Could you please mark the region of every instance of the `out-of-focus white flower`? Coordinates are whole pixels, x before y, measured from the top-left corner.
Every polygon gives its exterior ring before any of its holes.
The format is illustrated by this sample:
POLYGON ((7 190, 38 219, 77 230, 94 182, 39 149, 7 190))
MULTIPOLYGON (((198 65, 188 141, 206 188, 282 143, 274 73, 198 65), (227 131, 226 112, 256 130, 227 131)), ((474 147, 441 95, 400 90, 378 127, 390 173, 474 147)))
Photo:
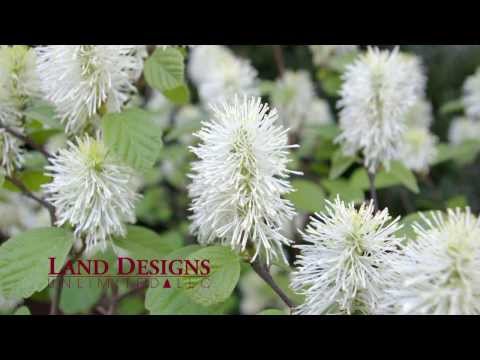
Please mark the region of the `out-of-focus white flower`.
POLYGON ((37 54, 38 71, 41 82, 41 86, 47 100, 53 103, 61 120, 65 122, 67 132, 75 132, 83 129, 87 122, 97 116, 102 108, 110 112, 118 112, 136 90, 133 84, 143 67, 142 56, 138 56, 141 49, 136 45, 51 45, 36 48, 37 54))
POLYGON ((0 49, 0 83, 18 107, 22 106, 28 97, 38 97, 40 94, 40 84, 36 68, 36 55, 34 50, 22 45, 16 45, 12 47, 4 47, 0 49))
MULTIPOLYGON (((22 145, 20 141, 14 136, 1 127, 0 130, 0 156, 1 166, 5 171, 7 175, 11 175, 16 168, 20 167, 23 162, 23 151, 21 147, 22 145)), ((22 130, 16 127, 14 130, 19 132, 22 130)))
POLYGON ((468 117, 476 120, 480 120, 480 69, 478 69, 476 73, 467 79, 464 85, 464 95, 463 100, 468 117))
POLYGON ((13 310, 21 301, 21 300, 12 299, 8 299, 4 298, 0 293, 0 313, 3 312, 9 312, 13 310))
POLYGON ((315 99, 315 90, 309 74, 305 71, 287 71, 275 84, 271 97, 273 106, 277 108, 279 112, 280 119, 283 125, 294 131, 298 130, 303 124, 308 117, 315 99))
POLYGON ((410 83, 414 88, 419 98, 423 99, 425 95, 425 91, 427 84, 427 78, 425 69, 421 58, 413 54, 400 52, 399 55, 402 59, 407 67, 406 71, 409 78, 410 83))
POLYGON ((451 144, 456 145, 462 144, 463 142, 471 140, 478 141, 480 138, 480 122, 472 120, 468 118, 459 117, 461 118, 455 118, 452 122, 449 131, 449 135, 448 137, 451 144))
POLYGON ((162 49, 166 49, 170 47, 183 47, 192 49, 196 47, 198 45, 156 45, 157 47, 161 47, 162 49))
POLYGON ((201 144, 190 149, 200 159, 193 163, 189 192, 192 199, 192 232, 197 235, 201 244, 211 243, 218 239, 221 243, 230 245, 235 250, 244 251, 250 243, 254 248, 255 254, 252 261, 260 254, 266 258, 268 264, 272 258, 277 258, 279 254, 285 259, 282 246, 290 244, 290 240, 283 236, 280 231, 283 223, 293 218, 295 211, 292 204, 282 197, 293 191, 288 179, 293 172, 287 169, 288 160, 288 149, 296 146, 288 146, 287 131, 276 124, 278 118, 276 110, 270 110, 267 104, 262 104, 260 98, 235 97, 220 107, 212 107, 214 118, 204 123, 202 130, 195 135, 201 139, 201 144))
POLYGON ((257 71, 253 68, 248 60, 240 59, 227 47, 214 45, 201 45, 195 47, 191 53, 188 65, 188 71, 191 78, 196 85, 201 99, 204 104, 218 104, 226 101, 237 94, 244 94, 248 96, 255 96, 259 94, 257 75, 257 71))
POLYGON ((357 45, 310 45, 309 47, 312 53, 313 57, 313 61, 315 65, 320 66, 328 65, 331 60, 337 56, 342 55, 348 53, 357 51, 358 47, 357 45))
POLYGON ((435 213, 430 216, 424 216, 424 222, 413 224, 417 236, 416 240, 410 241, 400 255, 395 256, 391 269, 392 276, 384 295, 379 312, 385 313, 421 315, 480 315, 480 222, 478 218, 471 214, 470 210, 462 211, 458 209, 454 211, 450 209, 447 214, 435 213))
POLYGON ((417 127, 429 129, 433 122, 433 115, 432 106, 430 102, 425 99, 419 99, 407 112, 405 116, 405 122, 407 127, 417 127))
POLYGON ((93 251, 97 246, 103 249, 107 246, 107 241, 113 236, 125 236, 126 232, 124 222, 135 223, 134 204, 138 197, 134 190, 134 175, 132 170, 128 167, 118 163, 108 155, 107 149, 101 141, 93 139, 88 136, 82 139, 77 138, 77 145, 69 141, 67 149, 62 149, 51 160, 51 165, 46 167, 54 181, 43 186, 47 194, 47 200, 55 206, 58 227, 68 223, 75 227, 75 234, 77 238, 84 238, 87 246, 87 252, 93 251))
POLYGON ((437 151, 436 146, 438 142, 438 138, 430 132, 427 128, 419 127, 412 127, 407 130, 404 135, 404 142, 400 149, 400 156, 399 160, 403 162, 406 166, 408 168, 416 172, 427 173, 430 165, 435 159, 437 155, 437 151))
POLYGON ((0 191, 0 229, 2 233, 8 236, 13 236, 23 231, 34 228, 51 226, 50 225, 49 213, 45 208, 41 207, 35 202, 18 193, 7 191, 0 191))
POLYGON ((329 106, 328 102, 320 98, 316 98, 312 102, 308 113, 305 120, 305 127, 312 127, 326 125, 333 123, 333 116, 329 106))
POLYGON ((31 97, 36 97, 40 95, 39 86, 39 81, 36 70, 36 62, 34 50, 24 46, 17 45, 12 47, 8 46, 4 46, 0 48, 0 125, 14 127, 19 125, 20 114, 23 108, 31 97))
POLYGON ((381 212, 375 213, 373 202, 362 205, 357 211, 352 203, 347 205, 337 197, 335 203, 327 201, 326 212, 314 216, 303 237, 308 244, 295 246, 302 252, 297 261, 298 270, 293 273, 292 289, 306 296, 306 302, 295 311, 299 314, 308 315, 333 314, 372 314, 377 305, 380 294, 387 280, 383 275, 389 265, 392 254, 396 252, 401 240, 394 234, 399 230, 398 219, 392 221, 387 209, 381 212))
POLYGON ((413 68, 412 64, 399 54, 397 49, 391 52, 387 51, 381 51, 377 48, 369 48, 368 52, 360 57, 354 64, 348 66, 343 78, 344 82, 341 92, 341 99, 338 104, 341 109, 340 116, 340 125, 342 132, 337 141, 342 143, 345 154, 352 155, 359 151, 363 152, 365 165, 371 172, 375 172, 381 164, 388 168, 391 160, 398 158, 405 128, 405 114, 418 100, 420 91, 418 82, 422 75, 412 75, 413 68))

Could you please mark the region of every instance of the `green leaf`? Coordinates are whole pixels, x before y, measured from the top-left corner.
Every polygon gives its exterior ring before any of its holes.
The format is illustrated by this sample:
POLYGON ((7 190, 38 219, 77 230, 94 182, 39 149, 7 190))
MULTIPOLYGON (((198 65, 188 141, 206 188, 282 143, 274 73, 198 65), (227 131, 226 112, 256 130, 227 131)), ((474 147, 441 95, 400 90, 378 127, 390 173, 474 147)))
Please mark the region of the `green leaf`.
POLYGON ((453 147, 452 152, 453 150, 453 158, 458 164, 463 165, 467 165, 473 162, 477 157, 480 151, 480 141, 470 140, 462 143, 453 147))
POLYGON ((97 284, 97 278, 94 277, 90 278, 86 278, 76 279, 72 278, 64 280, 64 287, 62 291, 62 296, 60 302, 60 308, 64 314, 78 314, 87 312, 100 300, 102 293, 102 287, 97 284), (65 282, 68 282, 73 281, 69 286, 65 286, 65 282))
POLYGON ((121 315, 136 315, 143 314, 145 311, 144 300, 137 296, 130 296, 121 301, 118 305, 117 312, 121 315))
POLYGON ((318 71, 317 76, 324 91, 328 96, 338 96, 340 89, 341 91, 342 82, 341 75, 339 72, 324 68, 323 68, 318 71))
MULTIPOLYGON (((22 181, 29 191, 33 192, 37 192, 41 190, 43 184, 49 183, 53 179, 46 175, 41 171, 35 170, 26 170, 18 174, 17 173, 17 178, 22 181)), ((6 189, 13 192, 22 192, 17 187, 8 180, 6 180, 3 186, 6 189)))
POLYGON ((326 180, 322 181, 322 185, 326 188, 330 195, 330 199, 335 199, 338 195, 342 201, 349 202, 360 203, 364 201, 365 196, 364 192, 361 188, 357 187, 355 183, 342 179, 338 179, 336 180, 326 180))
POLYGON ((432 162, 432 166, 434 166, 447 161, 452 160, 455 156, 455 151, 453 147, 451 145, 443 143, 441 143, 437 145, 437 155, 436 159, 432 162))
POLYGON ((464 108, 464 104, 462 99, 457 99, 459 100, 450 101, 443 105, 440 109, 440 114, 444 115, 448 115, 454 113, 463 112, 464 108))
POLYGON ((50 104, 44 101, 40 101, 35 103, 24 111, 24 114, 28 122, 34 121, 38 121, 43 124, 46 129, 62 129, 63 127, 56 114, 54 107, 50 104))
POLYGON ((448 208, 453 208, 451 209, 458 208, 466 208, 470 205, 468 205, 468 200, 465 196, 461 195, 463 196, 457 196, 453 197, 448 200, 447 199, 446 206, 448 208))
POLYGON ((296 191, 292 193, 288 194, 287 198, 294 204, 297 209, 307 212, 312 213, 321 210, 323 207, 325 196, 323 189, 318 185, 310 181, 306 180, 292 180, 292 186, 296 191))
POLYGON ((1 188, 4 184, 5 178, 5 170, 2 168, 0 168, 0 186, 1 188))
POLYGON ((332 158, 332 165, 330 170, 330 174, 329 176, 330 180, 334 180, 341 176, 345 172, 358 160, 354 157, 344 155, 343 151, 339 148, 334 154, 332 158))
POLYGON ((12 314, 14 315, 18 315, 22 316, 31 315, 31 313, 27 306, 21 306, 12 314))
POLYGON ((114 246, 121 251, 125 252, 130 256, 137 259, 158 259, 166 256, 181 246, 182 241, 181 236, 175 233, 171 233, 165 236, 161 236, 149 229, 137 226, 128 226, 127 229, 128 232, 126 238, 118 237, 114 237, 113 242, 114 246))
POLYGON ((185 84, 180 86, 173 89, 165 90, 163 93, 170 101, 177 105, 184 105, 189 103, 190 101, 190 92, 188 87, 185 84))
MULTIPOLYGON (((392 163, 391 168, 389 172, 381 171, 375 176, 375 186, 377 190, 400 185, 404 185, 411 190, 416 193, 419 191, 416 179, 412 172, 400 163, 392 163)), ((360 168, 354 172, 350 180, 354 187, 367 191, 371 187, 366 169, 360 168)))
POLYGON ((153 167, 159 156, 160 150, 162 146, 161 135, 161 131, 156 125, 148 112, 138 109, 130 109, 120 113, 111 113, 104 116, 102 123, 104 141, 111 151, 127 164, 141 171, 144 171, 153 167))
POLYGON ((407 188, 414 193, 418 194, 420 191, 417 182, 416 178, 412 171, 407 168, 400 162, 396 161, 397 162, 392 162, 390 170, 390 174, 402 184, 407 188))
POLYGON ((208 287, 203 286, 197 282, 196 286, 187 292, 188 296, 197 303, 204 306, 210 306, 225 302, 230 296, 238 283, 240 276, 240 257, 229 248, 222 246, 213 246, 204 248, 189 255, 187 259, 196 260, 210 260, 211 271, 208 277, 208 287))
POLYGON ((24 232, 10 239, 0 247, 0 292, 8 298, 29 298, 33 293, 43 290, 49 283, 50 257, 56 257, 56 264, 63 264, 73 244, 73 234, 65 229, 55 228, 41 228, 24 232))
POLYGON ((182 52, 175 48, 161 49, 159 47, 145 63, 144 70, 145 79, 151 87, 163 93, 168 98, 174 102, 183 104, 189 101, 188 89, 185 84, 185 79, 184 75, 185 71, 184 58, 182 52))
POLYGON ((329 124, 327 125, 323 125, 317 128, 319 133, 319 137, 325 140, 332 141, 340 134, 340 131, 339 127, 335 124, 329 124))
POLYGON ((266 309, 259 313, 258 315, 265 316, 284 316, 288 314, 285 311, 277 309, 266 309))
MULTIPOLYGON (((187 294, 187 289, 175 287, 169 289, 165 289, 161 286, 149 287, 146 292, 145 305, 146 309, 153 315, 209 315, 221 313, 218 307, 208 307, 195 303, 187 294)), ((177 250, 166 257, 169 259, 186 259, 188 255, 202 248, 197 245, 192 245, 177 250)))

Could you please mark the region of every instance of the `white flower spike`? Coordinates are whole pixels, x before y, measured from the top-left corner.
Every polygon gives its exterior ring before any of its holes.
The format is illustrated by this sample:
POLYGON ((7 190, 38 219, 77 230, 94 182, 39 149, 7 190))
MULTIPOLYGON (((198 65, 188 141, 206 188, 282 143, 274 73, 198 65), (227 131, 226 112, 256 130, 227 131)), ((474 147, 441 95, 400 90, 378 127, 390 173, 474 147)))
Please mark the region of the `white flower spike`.
POLYGON ((288 145, 287 130, 276 124, 278 117, 276 110, 270 110, 267 104, 262 104, 260 98, 234 97, 232 101, 224 103, 220 108, 212 107, 214 118, 203 123, 203 128, 196 135, 201 139, 201 144, 190 149, 200 159, 192 165, 193 172, 190 176, 192 180, 189 190, 192 201, 192 232, 197 235, 200 244, 208 244, 217 240, 241 252, 251 244, 255 251, 254 259, 260 254, 269 262, 280 255, 285 259, 281 245, 290 245, 290 240, 281 234, 281 228, 284 222, 291 220, 295 214, 292 204, 282 197, 293 191, 288 179, 293 172, 287 169, 289 149, 297 146, 288 145))
POLYGON ((77 238, 85 238, 88 253, 92 252, 98 247, 105 250, 108 240, 113 236, 125 236, 126 232, 124 223, 135 223, 134 203, 139 197, 134 190, 134 173, 129 167, 120 164, 110 157, 106 148, 102 142, 87 136, 81 139, 77 138, 77 144, 69 142, 68 147, 60 150, 51 161, 51 165, 46 168, 53 179, 51 183, 44 185, 44 189, 48 193, 47 200, 55 206, 58 226, 69 224, 75 227, 75 234, 77 238))
POLYGON ((237 94, 244 94, 248 96, 255 96, 259 95, 257 76, 257 72, 251 65, 249 61, 236 57, 234 53, 228 48, 224 46, 210 45, 201 45, 195 47, 191 52, 188 67, 188 71, 191 78, 198 88, 199 95, 203 104, 221 104, 237 94))
POLYGON ((77 132, 83 129, 89 121, 98 115, 103 107, 110 112, 118 112, 136 90, 133 84, 141 72, 143 64, 141 49, 138 45, 50 45, 37 48, 38 66, 38 72, 41 79, 41 86, 47 100, 53 103, 59 116, 65 123, 67 132, 77 132))
POLYGON ((326 211, 313 217, 303 236, 308 244, 295 246, 302 252, 297 261, 298 270, 293 273, 292 289, 306 296, 305 303, 296 309, 296 314, 307 315, 336 314, 372 314, 376 307, 382 290, 388 281, 383 274, 389 265, 391 254, 396 252, 401 239, 394 235, 399 229, 398 219, 392 221, 387 209, 375 214, 373 202, 363 205, 357 210, 352 203, 347 205, 338 198, 334 203, 327 201, 326 211))
POLYGON ((423 222, 417 222, 414 226, 417 238, 410 241, 400 255, 396 256, 391 269, 391 280, 385 291, 379 312, 390 314, 415 315, 480 315, 480 220, 475 216, 471 214, 470 209, 464 210, 449 210, 447 214, 435 213, 430 216, 423 216, 423 222))
POLYGON ((399 149, 405 129, 405 114, 416 102, 419 97, 421 84, 422 74, 412 74, 416 66, 404 56, 400 55, 397 49, 392 52, 382 51, 377 48, 369 48, 368 52, 360 57, 357 61, 348 67, 343 77, 344 82, 341 92, 341 99, 338 105, 341 109, 340 116, 340 126, 342 133, 336 141, 342 143, 345 154, 352 155, 359 151, 363 151, 365 166, 372 172, 376 172, 381 164, 388 168, 391 160, 397 159, 399 155, 399 149))

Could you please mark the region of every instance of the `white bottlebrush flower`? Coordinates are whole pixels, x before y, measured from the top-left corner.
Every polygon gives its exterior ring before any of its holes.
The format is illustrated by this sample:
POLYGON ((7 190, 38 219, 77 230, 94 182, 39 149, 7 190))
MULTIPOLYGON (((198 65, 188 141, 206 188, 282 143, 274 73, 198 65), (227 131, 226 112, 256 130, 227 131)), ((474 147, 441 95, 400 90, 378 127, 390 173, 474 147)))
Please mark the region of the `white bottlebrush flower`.
POLYGON ((398 219, 392 221, 387 209, 376 214, 373 203, 363 205, 357 210, 352 203, 347 205, 337 197, 335 203, 327 201, 326 211, 315 216, 303 235, 304 239, 308 244, 295 246, 302 252, 297 261, 298 270, 292 274, 292 289, 306 296, 306 302, 297 308, 296 313, 304 315, 337 314, 370 314, 374 312, 386 280, 383 274, 388 267, 391 255, 395 252, 401 240, 394 235, 399 230, 398 219))
POLYGON ((469 77, 466 81, 464 85, 464 95, 463 100, 465 107, 466 112, 469 117, 476 120, 480 120, 480 67, 475 74, 469 77))
POLYGON ((69 224, 75 227, 75 234, 77 238, 85 238, 88 253, 96 247, 105 248, 109 239, 113 236, 125 236, 126 231, 124 223, 135 223, 134 204, 138 197, 134 189, 134 175, 132 170, 128 167, 118 163, 109 155, 106 147, 102 142, 86 136, 82 139, 77 138, 77 144, 69 142, 67 148, 59 150, 58 154, 51 159, 51 164, 46 168, 53 179, 51 183, 44 185, 44 189, 48 193, 47 200, 55 206, 58 226, 69 224))
POLYGON ((434 120, 433 116, 433 112, 431 103, 425 99, 421 98, 408 110, 405 116, 405 123, 407 127, 415 127, 428 128, 432 125, 434 120))
POLYGON ((0 49, 0 83, 6 90, 12 99, 14 99, 17 105, 22 106, 27 97, 38 97, 40 94, 40 84, 36 66, 36 55, 34 50, 22 45, 16 45, 12 47, 4 47, 0 49))
POLYGON ((213 119, 203 123, 203 127, 197 134, 202 144, 190 149, 200 159, 193 163, 189 193, 192 199, 192 232, 197 235, 200 244, 208 244, 217 240, 239 251, 243 251, 251 244, 255 251, 254 259, 260 254, 264 256, 268 262, 279 255, 284 257, 282 246, 290 244, 290 240, 281 234, 281 228, 283 223, 293 218, 295 212, 292 204, 282 196, 293 191, 288 179, 293 172, 287 169, 288 157, 288 150, 294 146, 288 146, 287 131, 276 124, 278 117, 276 110, 272 110, 258 98, 239 97, 235 96, 233 100, 223 104, 221 108, 213 107, 213 119))
POLYGON ((454 119, 451 124, 449 131, 448 137, 451 144, 456 145, 462 144, 463 142, 470 141, 478 141, 480 138, 480 122, 472 120, 468 118, 459 117, 454 119))
POLYGON ((340 116, 340 125, 342 133, 337 140, 342 143, 344 151, 347 155, 352 155, 359 151, 363 152, 365 165, 370 171, 375 172, 381 164, 388 168, 391 160, 398 158, 403 136, 405 129, 405 113, 417 102, 419 95, 419 84, 414 82, 421 78, 421 75, 412 75, 412 64, 399 54, 397 48, 393 52, 381 51, 377 48, 369 48, 368 52, 360 57, 354 64, 348 66, 343 78, 344 82, 341 92, 341 99, 338 105, 341 109, 340 116))
POLYGON ((406 166, 408 168, 416 172, 427 173, 430 166, 437 156, 437 151, 436 146, 438 142, 438 138, 430 132, 427 128, 419 127, 412 127, 407 130, 404 135, 404 141, 400 149, 400 155, 399 160, 403 162, 406 166))
POLYGON ((248 60, 240 59, 227 47, 214 45, 201 45, 195 47, 191 53, 188 65, 188 71, 191 78, 197 87, 201 99, 204 104, 219 104, 234 96, 236 94, 244 94, 248 96, 255 96, 259 94, 257 75, 257 71, 253 68, 248 60))
POLYGON ((21 232, 29 229, 50 226, 50 220, 48 211, 36 202, 26 197, 22 194, 0 189, 0 229, 2 233, 8 236, 13 236, 21 232))
POLYGON ((480 220, 472 214, 469 209, 462 211, 458 210, 449 210, 447 214, 434 213, 430 216, 424 216, 424 222, 414 224, 414 228, 417 235, 416 239, 409 242, 400 255, 396 256, 391 269, 392 277, 383 299, 379 312, 384 313, 422 315, 480 315, 480 220))
POLYGON ((304 123, 312 109, 312 105, 315 100, 315 90, 309 74, 305 71, 287 71, 282 78, 276 81, 274 88, 271 95, 272 103, 278 110, 282 124, 294 131, 298 130, 304 123))
POLYGON ((30 98, 39 96, 39 81, 36 70, 36 59, 34 50, 24 46, 17 45, 12 47, 6 46, 0 48, 0 125, 9 126, 18 126, 18 122, 22 109, 30 98))
MULTIPOLYGON (((21 148, 22 144, 17 138, 2 128, 0 128, 0 156, 1 166, 5 171, 7 175, 11 175, 16 168, 20 167, 23 162, 23 149, 21 148)), ((12 128, 19 133, 22 130, 18 128, 12 128)))
POLYGON ((312 53, 313 57, 313 61, 315 65, 319 66, 323 66, 327 65, 331 60, 337 56, 346 54, 348 53, 357 51, 358 47, 357 45, 310 45, 309 47, 312 53))
POLYGON ((50 45, 37 48, 38 73, 41 79, 41 86, 47 100, 53 103, 59 116, 66 123, 66 132, 75 132, 80 130, 93 118, 99 114, 101 107, 110 112, 120 111, 122 107, 136 90, 133 83, 143 67, 142 56, 139 56, 139 47, 135 45, 50 45))
POLYGON ((17 305, 21 303, 21 300, 13 299, 8 299, 4 297, 0 294, 0 316, 2 312, 11 312, 17 305))
POLYGON ((328 102, 319 98, 313 100, 310 106, 310 108, 306 117, 304 126, 309 127, 314 127, 318 126, 327 125, 333 123, 333 116, 328 102))
POLYGON ((422 100, 425 95, 425 90, 427 85, 427 81, 426 70, 423 63, 422 59, 420 57, 410 53, 406 53, 400 52, 399 55, 401 57, 407 68, 406 71, 409 77, 411 86, 413 86, 416 92, 418 97, 422 100))

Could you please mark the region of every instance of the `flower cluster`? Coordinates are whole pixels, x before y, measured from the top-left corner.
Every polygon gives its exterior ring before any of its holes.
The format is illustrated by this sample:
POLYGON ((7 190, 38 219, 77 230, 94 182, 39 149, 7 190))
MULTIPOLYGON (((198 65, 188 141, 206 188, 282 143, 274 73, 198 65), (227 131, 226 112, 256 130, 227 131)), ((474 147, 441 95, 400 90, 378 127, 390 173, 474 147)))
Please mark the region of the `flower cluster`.
POLYGON ((464 85, 464 95, 463 100, 466 110, 467 116, 473 119, 480 120, 480 69, 478 69, 476 73, 467 79, 464 85))
POLYGON ((298 270, 293 274, 292 285, 293 289, 306 296, 305 302, 295 311, 299 314, 310 315, 333 314, 372 314, 377 307, 382 289, 387 285, 388 279, 382 275, 389 268, 391 255, 396 252, 401 240, 395 234, 399 229, 398 219, 392 221, 387 209, 376 214, 373 203, 363 204, 357 211, 353 204, 346 204, 338 198, 334 203, 327 201, 325 211, 313 217, 303 236, 307 244, 295 246, 302 252, 297 261, 298 270))
POLYGON ((405 129, 405 116, 407 112, 418 100, 420 91, 424 82, 421 74, 412 74, 415 70, 414 61, 400 54, 396 48, 393 52, 383 51, 376 48, 369 48, 366 54, 361 55, 359 59, 347 67, 346 71, 343 77, 344 83, 341 91, 340 110, 340 125, 342 132, 338 139, 346 154, 352 155, 359 151, 363 151, 365 165, 371 172, 375 172, 379 166, 383 165, 388 168, 390 161, 398 158, 405 129))
POLYGON ((290 245, 290 240, 283 236, 280 231, 283 223, 293 218, 295 214, 292 204, 282 197, 293 190, 287 179, 294 172, 287 170, 288 150, 294 146, 288 146, 286 130, 276 124, 278 117, 276 110, 272 110, 258 98, 239 97, 235 96, 232 101, 225 103, 221 108, 212 107, 214 117, 203 124, 202 130, 196 134, 201 141, 200 145, 191 149, 199 160, 193 163, 189 192, 192 199, 192 232, 198 235, 199 243, 208 244, 217 240, 239 251, 244 251, 251 245, 255 252, 253 260, 261 253, 269 263, 271 259, 280 256, 284 257, 282 245, 290 245))
POLYGON ((334 59, 339 56, 357 51, 358 47, 357 45, 310 45, 309 47, 312 53, 313 57, 313 61, 315 65, 319 66, 323 66, 327 65, 334 59))
POLYGON ((108 241, 112 236, 126 236, 125 222, 135 223, 134 205, 138 197, 134 190, 134 175, 131 169, 119 163, 109 155, 106 147, 101 141, 87 136, 83 138, 77 138, 76 143, 69 142, 67 148, 60 149, 46 168, 53 179, 51 183, 43 186, 48 195, 47 200, 55 206, 58 226, 69 224, 75 227, 75 237, 84 239, 87 247, 87 252, 93 252, 96 248, 105 249, 108 241))
POLYGON ((453 119, 449 131, 448 137, 451 144, 455 145, 459 145, 467 141, 477 141, 480 137, 480 122, 464 117, 458 117, 453 119))
POLYGON ((248 96, 255 96, 259 94, 257 79, 257 72, 251 65, 249 61, 238 58, 226 47, 213 45, 202 45, 194 48, 191 54, 188 66, 188 71, 192 80, 196 84, 201 99, 204 104, 212 103, 217 105, 231 98, 236 94, 244 94, 248 96))
POLYGON ((280 115, 280 119, 283 125, 289 128, 293 131, 297 131, 307 118, 311 111, 315 99, 316 100, 314 87, 309 74, 305 71, 292 72, 288 70, 275 84, 271 97, 273 105, 278 109, 280 115))
POLYGON ((435 213, 429 216, 423 216, 423 221, 413 225, 417 236, 409 242, 400 255, 395 257, 390 270, 391 279, 384 294, 380 308, 381 313, 428 315, 467 315, 480 314, 480 220, 467 209, 466 211, 458 210, 449 210, 447 214, 435 213))
POLYGON ((42 90, 45 96, 56 108, 58 114, 64 123, 67 132, 77 132, 85 128, 89 121, 102 114, 102 111, 118 112, 136 90, 133 84, 141 73, 143 65, 143 54, 140 47, 136 45, 51 45, 37 48, 38 73, 40 77, 42 90))

